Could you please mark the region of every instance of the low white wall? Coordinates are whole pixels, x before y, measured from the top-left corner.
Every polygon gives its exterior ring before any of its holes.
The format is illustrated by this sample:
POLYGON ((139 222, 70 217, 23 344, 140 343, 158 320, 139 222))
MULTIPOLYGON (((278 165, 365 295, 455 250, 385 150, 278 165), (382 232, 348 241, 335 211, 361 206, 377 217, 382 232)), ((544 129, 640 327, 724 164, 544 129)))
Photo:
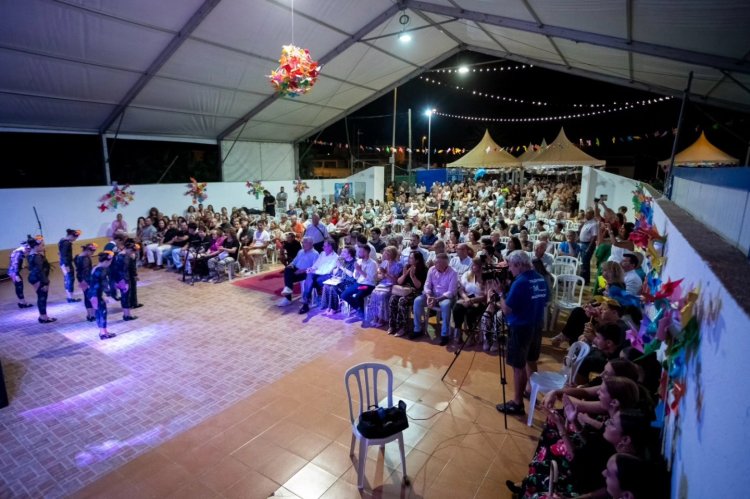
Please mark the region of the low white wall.
MULTIPOLYGON (((46 239, 55 243, 65 234, 66 227, 83 230, 82 238, 86 239, 104 236, 118 212, 122 214, 130 228, 134 228, 138 217, 146 215, 151 207, 155 206, 167 215, 175 213, 182 215, 191 203, 191 197, 183 195, 187 190, 186 184, 150 184, 130 186, 135 193, 133 202, 128 206, 116 212, 102 212, 98 210, 99 198, 109 190, 106 186, 59 188, 0 189, 0 212, 7 215, 0 236, 0 249, 14 248, 28 234, 35 234, 39 232, 33 210, 36 206, 46 239)), ((207 190, 208 197, 204 205, 212 204, 216 210, 222 207, 244 207, 262 209, 262 196, 257 200, 254 195, 248 195, 245 182, 209 182, 207 190)), ((335 184, 343 182, 366 182, 367 198, 382 198, 382 167, 374 167, 347 179, 305 180, 309 188, 302 196, 333 197, 335 184)), ((288 195, 288 203, 294 203, 297 197, 293 190, 293 180, 263 181, 263 186, 275 196, 283 185, 288 195)))
POLYGON ((356 182, 363 182, 367 184, 366 195, 366 199, 370 199, 384 201, 385 177, 385 167, 381 166, 376 166, 357 173, 347 178, 347 181, 356 182))
POLYGON ((632 192, 636 183, 631 179, 590 167, 583 167, 582 178, 581 193, 579 199, 579 209, 586 209, 592 206, 594 202, 594 198, 598 198, 605 193, 608 197, 606 204, 608 207, 616 211, 620 206, 624 206, 628 208, 626 215, 627 220, 633 222, 634 220, 632 202, 632 192))
MULTIPOLYGON (((750 436, 750 385, 744 381, 747 368, 747 354, 750 350, 750 318, 713 272, 711 263, 704 260, 666 214, 662 204, 671 203, 665 199, 654 202, 654 223, 660 233, 667 235, 666 262, 662 276, 663 281, 683 279, 683 290, 699 286, 703 305, 721 303, 720 312, 714 321, 704 319, 701 324, 701 346, 696 356, 686 369, 686 391, 679 410, 678 435, 674 445, 675 457, 672 466, 672 497, 700 499, 710 497, 730 497, 750 486, 746 449, 750 436)), ((615 208, 622 204, 632 212, 632 193, 637 183, 633 180, 592 169, 584 169, 582 198, 607 193, 611 201, 608 205, 615 208)), ((747 266, 736 271, 747 272, 747 266)), ((740 260, 740 265, 748 263, 740 260)))
POLYGON ((713 185, 676 177, 673 183, 672 200, 700 221, 709 226, 731 244, 738 247, 746 255, 750 253, 750 192, 729 186, 713 185))

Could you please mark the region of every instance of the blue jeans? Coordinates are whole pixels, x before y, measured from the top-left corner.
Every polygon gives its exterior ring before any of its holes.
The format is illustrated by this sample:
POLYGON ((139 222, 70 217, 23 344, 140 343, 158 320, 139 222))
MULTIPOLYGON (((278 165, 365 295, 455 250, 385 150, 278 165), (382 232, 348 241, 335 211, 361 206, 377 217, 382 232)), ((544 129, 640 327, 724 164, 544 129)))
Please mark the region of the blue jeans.
MULTIPOLYGON (((414 335, 423 331, 422 322, 427 301, 427 296, 423 294, 416 297, 413 304, 414 326, 414 335)), ((450 321, 453 304, 453 299, 443 298, 439 303, 442 323, 441 328, 441 336, 449 336, 450 321)))
POLYGON ((347 302, 353 308, 360 312, 364 313, 364 303, 366 298, 372 293, 374 286, 366 285, 355 283, 346 288, 341 294, 340 299, 347 302))
POLYGON ((309 304, 313 289, 317 290, 319 298, 322 294, 323 283, 331 277, 331 274, 326 274, 322 275, 311 273, 312 274, 307 274, 303 288, 303 292, 302 303, 309 304))
POLYGON ((596 245, 591 242, 579 242, 579 249, 581 254, 582 262, 581 276, 583 277, 585 285, 588 285, 590 282, 590 270, 591 260, 596 245))

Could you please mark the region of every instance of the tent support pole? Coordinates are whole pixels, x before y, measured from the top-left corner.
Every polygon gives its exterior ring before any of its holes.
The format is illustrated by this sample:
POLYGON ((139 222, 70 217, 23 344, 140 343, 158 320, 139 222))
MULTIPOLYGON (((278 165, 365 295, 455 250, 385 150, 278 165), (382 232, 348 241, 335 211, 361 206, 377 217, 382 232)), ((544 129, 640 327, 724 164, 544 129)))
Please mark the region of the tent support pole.
POLYGON ((391 168, 391 183, 393 184, 395 181, 395 158, 396 134, 397 92, 397 87, 394 87, 393 102, 393 110, 392 131, 392 135, 391 154, 390 158, 391 168))
MULTIPOLYGON (((412 160, 412 130, 411 111, 411 107, 408 110, 408 168, 408 173, 409 179, 411 178, 412 160)), ((750 148, 748 153, 750 154, 750 148)))
POLYGON ((693 75, 693 71, 690 71, 688 77, 687 85, 684 92, 677 125, 677 129, 675 134, 669 168, 667 176, 665 180, 665 187, 664 192, 668 199, 671 199, 672 189, 672 184, 674 177, 674 163, 677 150, 681 127, 683 123, 685 112, 689 98, 693 75))
POLYGON ((106 136, 103 132, 100 136, 102 145, 103 162, 105 181, 105 185, 111 185, 111 175, 110 166, 109 153, 106 136))

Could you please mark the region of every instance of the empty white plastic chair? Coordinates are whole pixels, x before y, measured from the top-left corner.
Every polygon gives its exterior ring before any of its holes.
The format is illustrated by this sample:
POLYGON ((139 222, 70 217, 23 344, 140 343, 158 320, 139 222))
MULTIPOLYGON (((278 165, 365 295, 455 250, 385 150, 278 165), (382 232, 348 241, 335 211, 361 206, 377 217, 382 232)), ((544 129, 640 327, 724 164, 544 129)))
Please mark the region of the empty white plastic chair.
MULTIPOLYGON (((582 301, 584 286, 584 281, 582 277, 574 274, 557 274, 557 281, 553 296, 553 305, 555 311, 552 324, 556 324, 560 311, 565 310, 569 311, 582 305, 582 301)), ((555 266, 553 263, 553 274, 555 266)))
POLYGON ((578 258, 570 256, 565 255, 561 255, 556 257, 553 263, 558 263, 572 266, 574 270, 571 274, 577 274, 579 262, 578 258))
POLYGON ((378 439, 369 439, 360 434, 357 427, 361 414, 372 406, 377 406, 381 400, 386 408, 393 406, 393 372, 387 365, 376 363, 364 363, 351 367, 345 374, 345 383, 349 404, 350 418, 352 425, 352 435, 350 451, 350 455, 354 455, 355 440, 359 442, 358 477, 358 485, 360 489, 364 488, 364 474, 368 446, 380 446, 383 451, 385 444, 395 440, 398 441, 405 484, 408 484, 405 456, 403 432, 399 432, 386 438, 378 439), (356 379, 359 412, 355 415, 350 386, 350 378, 356 379), (380 374, 385 374, 385 389, 386 395, 385 399, 381 399, 379 388, 383 386, 379 379, 380 374))
POLYGON ((532 425, 534 410, 536 399, 539 393, 546 393, 555 390, 561 389, 565 386, 574 383, 575 378, 583 360, 588 354, 590 350, 590 346, 584 342, 578 341, 571 345, 566 356, 563 360, 563 368, 558 372, 536 372, 531 375, 530 382, 531 386, 530 405, 527 422, 527 427, 532 425))

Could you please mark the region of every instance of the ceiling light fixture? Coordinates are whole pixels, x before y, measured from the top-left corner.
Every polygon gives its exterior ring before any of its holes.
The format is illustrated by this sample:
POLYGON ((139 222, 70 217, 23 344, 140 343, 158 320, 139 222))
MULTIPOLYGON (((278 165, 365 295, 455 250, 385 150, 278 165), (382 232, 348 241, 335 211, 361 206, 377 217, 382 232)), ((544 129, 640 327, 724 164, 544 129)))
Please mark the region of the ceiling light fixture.
POLYGON ((402 14, 399 18, 399 22, 402 27, 401 32, 398 38, 401 43, 407 43, 411 41, 412 37, 407 30, 407 25, 409 24, 410 20, 409 16, 403 10, 402 14))

